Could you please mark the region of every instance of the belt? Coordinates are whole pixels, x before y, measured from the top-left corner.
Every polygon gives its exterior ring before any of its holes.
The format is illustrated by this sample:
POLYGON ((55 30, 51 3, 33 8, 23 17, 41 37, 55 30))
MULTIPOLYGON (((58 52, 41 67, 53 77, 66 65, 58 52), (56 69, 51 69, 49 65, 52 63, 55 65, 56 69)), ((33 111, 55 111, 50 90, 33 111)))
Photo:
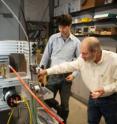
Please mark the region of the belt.
POLYGON ((71 74, 73 73, 64 73, 62 74, 55 74, 50 76, 59 77, 66 77, 71 74))
MULTIPOLYGON (((102 97, 96 98, 99 99, 106 99, 114 97, 117 97, 117 93, 113 93, 112 95, 102 97)), ((89 98, 91 98, 91 96, 90 94, 89 98)), ((91 95, 91 91, 90 93, 91 95)))

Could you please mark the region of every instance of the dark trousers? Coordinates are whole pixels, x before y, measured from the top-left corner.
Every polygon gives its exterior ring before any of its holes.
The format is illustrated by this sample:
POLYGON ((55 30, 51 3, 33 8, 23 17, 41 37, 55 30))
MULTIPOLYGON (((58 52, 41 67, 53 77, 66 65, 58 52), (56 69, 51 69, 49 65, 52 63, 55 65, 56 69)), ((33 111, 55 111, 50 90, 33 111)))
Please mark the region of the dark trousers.
POLYGON ((59 75, 53 75, 49 77, 48 82, 47 88, 51 90, 54 94, 54 98, 46 101, 46 102, 50 107, 54 107, 57 111, 58 115, 63 118, 65 124, 68 117, 69 111, 69 100, 71 93, 71 87, 72 83, 71 81, 69 82, 65 80, 65 79, 68 74, 61 74, 59 75), (58 91, 60 95, 60 97, 61 103, 59 107, 57 100, 56 102, 55 99, 55 98, 58 91))
POLYGON ((88 107, 88 124, 99 124, 101 117, 103 116, 105 120, 106 124, 117 124, 117 94, 113 94, 113 95, 106 97, 95 99, 95 100, 91 98, 89 98, 88 107))

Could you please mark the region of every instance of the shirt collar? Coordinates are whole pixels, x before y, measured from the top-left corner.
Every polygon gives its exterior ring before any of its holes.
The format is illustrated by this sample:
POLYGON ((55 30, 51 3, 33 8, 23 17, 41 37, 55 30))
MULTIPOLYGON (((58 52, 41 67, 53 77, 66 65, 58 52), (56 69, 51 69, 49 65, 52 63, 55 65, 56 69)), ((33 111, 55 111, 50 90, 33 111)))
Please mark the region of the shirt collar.
POLYGON ((104 58, 103 49, 102 52, 101 58, 99 62, 96 64, 101 64, 104 60, 104 58))
MULTIPOLYGON (((71 38, 69 39, 74 40, 73 34, 70 33, 70 35, 68 39, 71 38)), ((61 34, 62 33, 58 33, 58 37, 62 37, 61 34)))

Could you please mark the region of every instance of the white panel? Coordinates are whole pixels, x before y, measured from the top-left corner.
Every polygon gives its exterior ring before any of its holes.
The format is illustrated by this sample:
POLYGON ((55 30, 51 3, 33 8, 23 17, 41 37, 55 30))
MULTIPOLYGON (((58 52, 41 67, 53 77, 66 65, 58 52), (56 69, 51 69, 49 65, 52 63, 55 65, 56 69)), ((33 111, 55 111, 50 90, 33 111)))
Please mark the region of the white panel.
POLYGON ((15 41, 11 40, 7 40, 3 41, 0 41, 0 55, 9 55, 11 53, 20 53, 29 54, 29 50, 28 43, 27 41, 17 41, 13 40, 15 41))

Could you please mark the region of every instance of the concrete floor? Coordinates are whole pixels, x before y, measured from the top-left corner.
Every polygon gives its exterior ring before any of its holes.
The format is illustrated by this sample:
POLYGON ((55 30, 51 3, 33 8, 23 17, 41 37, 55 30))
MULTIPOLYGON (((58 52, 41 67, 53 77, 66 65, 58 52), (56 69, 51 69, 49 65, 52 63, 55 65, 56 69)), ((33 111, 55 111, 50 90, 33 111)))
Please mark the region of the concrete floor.
MULTIPOLYGON (((74 98, 72 96, 70 99, 70 111, 68 119, 68 123, 66 124, 87 124, 87 106, 82 103, 74 98)), ((102 117, 100 124, 105 124, 104 120, 102 117)))
MULTIPOLYGON (((67 124, 87 124, 87 106, 79 101, 72 97, 70 97, 70 111, 68 119, 67 124)), ((105 124, 104 120, 102 117, 100 124, 105 124)), ((56 99, 59 100, 59 96, 58 94, 56 99)))
POLYGON ((66 124, 87 124, 87 107, 83 104, 72 97, 70 99, 70 111, 68 119, 68 123, 66 124))

